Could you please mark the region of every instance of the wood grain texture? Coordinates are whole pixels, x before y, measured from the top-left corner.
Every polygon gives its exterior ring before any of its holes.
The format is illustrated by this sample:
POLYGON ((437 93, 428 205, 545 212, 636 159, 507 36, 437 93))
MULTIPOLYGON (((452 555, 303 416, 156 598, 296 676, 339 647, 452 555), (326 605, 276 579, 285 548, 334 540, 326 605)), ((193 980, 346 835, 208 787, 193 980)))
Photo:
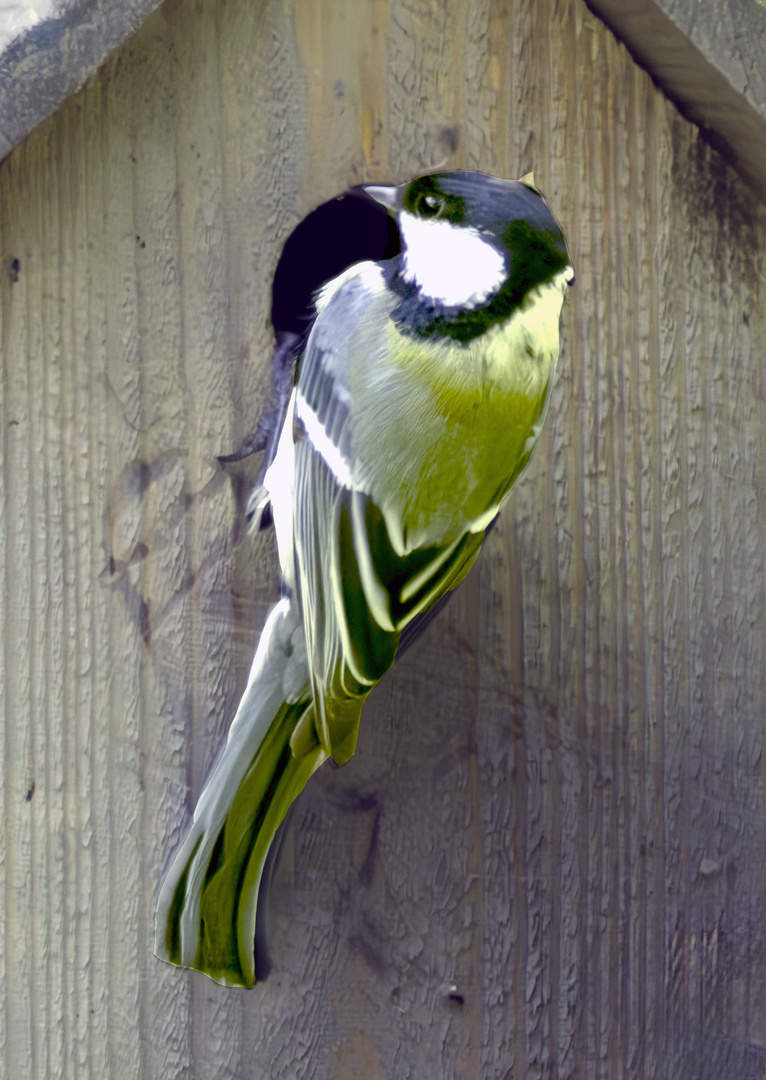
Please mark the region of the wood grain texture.
POLYGON ((589 8, 611 28, 617 37, 688 120, 700 127, 708 140, 740 174, 762 201, 766 201, 766 70, 762 61, 766 50, 766 12, 763 6, 750 0, 727 0, 726 4, 710 0, 694 3, 678 0, 587 0, 589 8))
POLYGON ((0 830, 0 1076, 40 1078, 366 1080, 519 1080, 529 1078, 756 1080, 766 1074, 766 814, 763 761, 766 672, 764 649, 766 211, 580 1, 167 0, 95 78, 0 165, 0 344, 3 359, 0 518, 0 699, 3 826, 0 830), (310 782, 283 832, 267 903, 272 975, 250 993, 227 990, 152 957, 155 894, 227 729, 278 579, 273 538, 247 539, 242 514, 258 461, 223 470, 216 461, 253 428, 269 394, 269 284, 282 242, 308 209, 354 182, 402 179, 441 162, 514 176, 532 170, 571 239, 578 280, 565 305, 562 357, 544 438, 479 563, 446 612, 370 697, 355 758, 341 770, 327 764, 310 782))
POLYGON ((115 48, 133 35, 144 18, 159 5, 160 0, 121 0, 120 4, 105 0, 35 0, 5 0, 0 6, 0 158, 4 158, 39 123, 49 116, 70 94, 79 89, 115 48))

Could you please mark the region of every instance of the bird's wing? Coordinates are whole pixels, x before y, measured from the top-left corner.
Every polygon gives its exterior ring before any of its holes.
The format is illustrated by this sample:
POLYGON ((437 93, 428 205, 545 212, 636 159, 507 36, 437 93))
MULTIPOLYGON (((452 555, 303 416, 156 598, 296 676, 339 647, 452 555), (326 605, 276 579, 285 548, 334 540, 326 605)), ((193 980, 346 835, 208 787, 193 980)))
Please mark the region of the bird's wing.
POLYGON ((353 346, 360 339, 347 328, 389 317, 368 277, 360 273, 347 276, 323 307, 299 365, 293 425, 293 490, 292 531, 295 565, 295 586, 299 594, 308 648, 320 741, 339 763, 351 756, 355 747, 359 715, 365 697, 394 661, 402 632, 413 619, 461 581, 477 556, 485 533, 467 531, 446 541, 437 536, 402 556, 391 536, 391 523, 372 495, 355 481, 359 463, 352 458, 355 387, 353 346))

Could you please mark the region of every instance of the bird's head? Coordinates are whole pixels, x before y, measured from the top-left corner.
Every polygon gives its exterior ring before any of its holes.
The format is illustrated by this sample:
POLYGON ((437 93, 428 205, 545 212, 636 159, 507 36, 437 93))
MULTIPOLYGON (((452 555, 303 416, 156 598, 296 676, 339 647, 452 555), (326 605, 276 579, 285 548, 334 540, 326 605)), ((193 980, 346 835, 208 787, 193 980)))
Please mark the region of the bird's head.
POLYGON ((510 294, 516 304, 533 288, 549 280, 567 267, 571 270, 571 261, 564 234, 540 192, 534 187, 530 176, 520 181, 508 181, 477 172, 453 171, 423 175, 399 186, 365 185, 365 191, 389 210, 397 219, 402 241, 400 276, 421 298, 442 308, 469 311, 484 307, 500 294, 510 294))

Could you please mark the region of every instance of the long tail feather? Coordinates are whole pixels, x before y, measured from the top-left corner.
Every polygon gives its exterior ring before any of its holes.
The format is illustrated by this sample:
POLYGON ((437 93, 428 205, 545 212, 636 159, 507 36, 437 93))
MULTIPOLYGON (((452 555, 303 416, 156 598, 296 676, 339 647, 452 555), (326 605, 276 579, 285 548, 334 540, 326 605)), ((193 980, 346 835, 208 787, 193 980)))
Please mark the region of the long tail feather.
POLYGON ((155 950, 160 959, 199 970, 222 983, 249 987, 255 983, 254 944, 258 888, 271 841, 289 806, 327 756, 314 735, 313 708, 308 692, 308 672, 302 626, 289 601, 283 600, 273 611, 263 632, 247 687, 230 730, 225 750, 200 798, 191 829, 173 863, 161 891, 157 908, 155 950))

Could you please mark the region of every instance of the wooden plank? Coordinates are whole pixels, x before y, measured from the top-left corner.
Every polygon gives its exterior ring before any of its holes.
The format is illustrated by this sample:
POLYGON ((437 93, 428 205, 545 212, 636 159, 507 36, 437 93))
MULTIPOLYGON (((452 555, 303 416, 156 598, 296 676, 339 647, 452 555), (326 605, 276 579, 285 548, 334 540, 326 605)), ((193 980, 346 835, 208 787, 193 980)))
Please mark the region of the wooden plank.
POLYGON ((8 0, 2 6, 6 11, 0 39, 0 158, 5 157, 35 126, 48 118, 63 101, 82 86, 111 52, 134 33, 144 18, 157 6, 160 0, 131 0, 118 4, 103 0, 60 0, 55 5, 50 0, 35 11, 32 4, 19 4, 8 0), (11 33, 7 21, 9 17, 14 30, 23 27, 20 33, 11 33))
MULTIPOLYGON (((32 1058, 32 1019, 31 994, 7 992, 9 974, 28 986, 32 980, 32 958, 27 905, 31 874, 31 808, 24 803, 32 778, 32 740, 29 726, 16 724, 14 717, 29 716, 31 703, 31 572, 30 547, 33 535, 28 512, 30 422, 28 365, 23 362, 12 372, 4 371, 4 505, 3 509, 6 579, 4 621, 4 661, 3 684, 5 701, 4 774, 4 866, 5 887, 3 928, 4 934, 4 1012, 3 1035, 5 1066, 11 1072, 25 1067, 32 1058)), ((23 289, 17 289, 16 272, 12 270, 4 275, 3 350, 27 357, 26 295, 23 289)), ((4 200, 24 200, 27 174, 21 161, 9 175, 4 200)), ((21 263, 22 239, 17 224, 4 226, 3 237, 21 263)), ((10 260, 5 264, 14 267, 19 265, 10 260)))
POLYGON ((0 590, 3 801, 0 981, 0 1070, 10 1076, 390 1078, 752 1077, 766 1069, 763 817, 765 411, 763 373, 766 212, 579 0, 432 5, 422 0, 297 0, 297 4, 168 0, 95 79, 0 166, 0 347, 3 359, 0 590), (216 461, 256 425, 269 387, 269 284, 283 239, 310 207, 351 183, 402 178, 440 161, 517 176, 531 168, 569 233, 578 279, 565 304, 562 355, 545 436, 503 519, 454 603, 369 699, 356 758, 314 776, 285 829, 268 899, 272 975, 247 995, 157 963, 151 945, 155 894, 228 725, 278 579, 272 537, 246 538, 242 511, 259 462, 222 469, 216 461))
POLYGON ((708 140, 728 160, 762 200, 766 194, 766 84, 762 60, 766 46, 766 11, 751 0, 727 0, 726 4, 709 0, 691 5, 682 0, 587 0, 589 6, 609 27, 687 119, 697 124, 708 140))

